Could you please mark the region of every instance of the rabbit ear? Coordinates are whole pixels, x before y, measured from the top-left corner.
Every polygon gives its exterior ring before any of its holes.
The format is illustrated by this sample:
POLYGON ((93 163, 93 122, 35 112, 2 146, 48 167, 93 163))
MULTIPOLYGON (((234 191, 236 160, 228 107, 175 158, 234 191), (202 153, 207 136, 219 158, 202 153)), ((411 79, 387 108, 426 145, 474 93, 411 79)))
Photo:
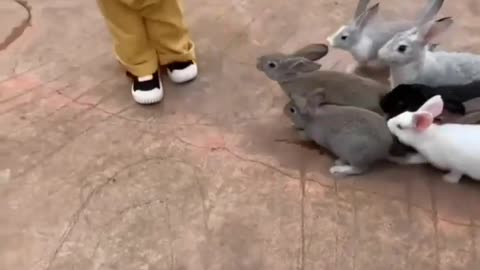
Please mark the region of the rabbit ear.
POLYGON ((445 0, 429 0, 427 5, 425 7, 417 17, 416 24, 420 26, 432 20, 439 11, 443 5, 444 1, 445 0))
POLYGON ((318 105, 316 106, 323 104, 325 95, 325 89, 323 88, 317 88, 313 90, 312 90, 309 96, 309 100, 311 100, 313 104, 318 105))
POLYGON ((313 90, 308 94, 307 101, 307 105, 306 103, 307 109, 307 111, 311 112, 315 112, 315 109, 321 106, 325 103, 325 92, 323 88, 318 88, 313 90))
POLYGON ((359 0, 354 14, 354 18, 358 18, 366 9, 370 1, 371 0, 359 0))
POLYGON ((431 98, 424 103, 417 111, 418 112, 426 112, 430 114, 434 117, 436 117, 442 113, 443 109, 444 106, 443 101, 440 95, 436 95, 431 98))
POLYGON ((293 103, 303 112, 312 112, 312 108, 313 109, 324 103, 325 98, 324 97, 324 89, 319 88, 317 89, 298 89, 290 94, 290 97, 293 103))
POLYGON ((435 43, 433 44, 429 44, 428 46, 428 50, 432 52, 436 50, 436 48, 440 45, 435 43))
POLYGON ((431 21, 420 27, 419 26, 418 33, 418 40, 422 42, 424 44, 429 44, 436 37, 447 30, 453 23, 453 19, 450 17, 446 17, 433 21, 431 21))
POLYGON ((289 71, 292 71, 302 73, 307 73, 312 72, 321 68, 321 65, 302 57, 295 57, 287 60, 286 63, 289 71))
POLYGON ((379 7, 379 3, 378 3, 374 5, 361 14, 355 21, 355 25, 361 29, 367 25, 370 20, 374 18, 378 13, 379 7))
POLYGON ((304 94, 300 93, 296 91, 297 92, 292 92, 290 96, 293 104, 300 108, 305 108, 307 104, 307 99, 304 94))
POLYGON ((318 43, 320 44, 310 44, 300 49, 292 54, 291 56, 298 57, 303 57, 309 60, 314 61, 318 60, 325 56, 328 53, 329 49, 327 45, 318 43))
POLYGON ((433 122, 434 117, 428 112, 417 112, 413 114, 413 122, 414 126, 417 131, 423 131, 427 129, 433 122))

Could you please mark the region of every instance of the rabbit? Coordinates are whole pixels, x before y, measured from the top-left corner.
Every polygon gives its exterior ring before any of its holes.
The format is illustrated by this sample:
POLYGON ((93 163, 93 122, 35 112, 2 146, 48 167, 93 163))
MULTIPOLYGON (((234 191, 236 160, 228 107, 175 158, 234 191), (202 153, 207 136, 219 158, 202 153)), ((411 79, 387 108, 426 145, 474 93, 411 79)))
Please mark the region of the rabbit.
MULTIPOLYGON (((349 51, 358 64, 358 67, 373 67, 388 70, 388 65, 382 62, 378 57, 378 51, 384 45, 396 34, 407 30, 411 28, 417 23, 421 23, 434 18, 443 5, 444 0, 428 0, 428 4, 420 14, 416 22, 408 20, 386 20, 377 16, 379 8, 379 2, 367 9, 369 0, 359 0, 353 18, 349 24, 341 26, 336 32, 326 38, 331 47, 349 51)), ((436 46, 432 44, 429 49, 435 50, 436 46)))
POLYGON ((415 111, 423 105, 427 100, 436 95, 440 95, 442 98, 444 103, 444 107, 448 112, 460 115, 465 115, 467 111, 463 103, 476 98, 480 98, 480 81, 476 81, 466 84, 434 87, 421 84, 400 84, 382 98, 380 102, 380 106, 387 116, 388 119, 396 116, 406 111, 415 111))
POLYGON ((423 84, 435 87, 438 86, 466 84, 480 79, 480 55, 463 52, 430 51, 425 48, 433 39, 446 30, 454 23, 452 17, 445 17, 440 19, 427 22, 428 23, 418 25, 409 30, 397 34, 379 50, 379 58, 389 64, 392 78, 392 86, 394 87, 400 84, 423 84))
POLYGON ((415 164, 429 163, 442 170, 449 171, 442 177, 446 182, 453 183, 458 183, 463 175, 468 176, 476 180, 480 180, 480 140, 480 125, 448 124, 438 125, 433 123, 433 119, 441 113, 444 105, 442 97, 438 94, 429 99, 417 110, 413 112, 405 112, 387 121, 387 125, 392 134, 398 137, 400 141, 415 148, 419 153, 411 156, 405 160, 406 163, 415 164))
POLYGON ((342 105, 346 105, 364 108, 379 113, 383 113, 379 105, 380 98, 390 90, 388 86, 377 82, 373 80, 361 77, 357 75, 334 71, 320 70, 321 64, 314 62, 328 53, 328 46, 323 44, 311 44, 289 55, 279 53, 275 53, 261 56, 257 58, 257 69, 262 72, 269 78, 277 82, 288 97, 295 93, 307 93, 314 90, 322 91, 323 103, 342 105), (312 52, 317 51, 316 55, 312 52))
POLYGON ((380 115, 365 109, 348 106, 330 105, 323 105, 323 97, 321 92, 312 91, 307 97, 294 94, 292 99, 284 107, 284 112, 290 119, 299 131, 301 139, 314 141, 317 144, 325 148, 338 157, 335 165, 330 168, 329 172, 333 175, 339 177, 362 174, 369 170, 371 166, 380 161, 386 159, 389 155, 389 151, 392 145, 392 136, 388 129, 384 120, 380 115))
MULTIPOLYGON (((381 99, 380 105, 385 114, 386 119, 390 119, 406 111, 416 111, 430 98, 436 95, 441 95, 444 102, 444 107, 447 112, 442 113, 442 116, 437 118, 438 121, 444 123, 476 123, 480 121, 480 115, 474 111, 480 110, 480 104, 472 104, 472 106, 468 106, 470 101, 474 102, 478 98, 480 98, 480 81, 464 85, 457 85, 438 87, 431 87, 419 84, 407 85, 399 85, 381 99)), ((399 142, 395 136, 394 141, 395 148, 391 150, 395 156, 402 156, 417 152, 414 148, 405 145, 399 142)))
POLYGON ((307 126, 306 121, 304 115, 303 117, 299 114, 295 113, 298 111, 295 106, 295 104, 293 100, 289 100, 289 102, 288 103, 284 105, 283 112, 290 119, 292 123, 294 128, 298 130, 301 139, 308 141, 309 139, 304 137, 301 131, 305 130, 306 124, 307 126))
MULTIPOLYGON (((389 152, 390 156, 387 159, 390 161, 397 163, 403 163, 404 157, 405 157, 413 153, 416 153, 415 149, 409 146, 403 144, 399 142, 398 138, 393 136, 393 142, 390 148, 389 152)), ((304 118, 306 117, 302 117, 298 114, 295 114, 295 109, 291 109, 294 105, 293 101, 289 101, 284 107, 283 112, 292 120, 293 126, 299 131, 300 139, 309 141, 308 140, 303 133, 306 125, 304 118)))

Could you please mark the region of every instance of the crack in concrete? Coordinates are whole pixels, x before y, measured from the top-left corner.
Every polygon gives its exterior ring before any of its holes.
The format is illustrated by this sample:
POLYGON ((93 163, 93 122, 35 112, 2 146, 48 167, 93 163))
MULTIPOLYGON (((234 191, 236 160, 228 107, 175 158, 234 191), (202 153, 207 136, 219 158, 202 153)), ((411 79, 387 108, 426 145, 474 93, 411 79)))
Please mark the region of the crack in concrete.
POLYGON ((157 199, 154 199, 143 202, 137 204, 131 205, 119 211, 114 217, 109 220, 103 225, 100 227, 110 227, 114 221, 122 219, 123 217, 132 211, 133 211, 147 207, 154 204, 161 203, 165 203, 165 200, 155 198, 157 199))
POLYGON ((305 178, 306 170, 306 162, 302 162, 301 168, 299 169, 300 173, 301 189, 301 198, 300 205, 301 203, 300 222, 300 233, 301 249, 299 270, 304 270, 305 268, 305 253, 306 255, 305 248, 306 244, 305 229, 305 206, 306 184, 306 176, 305 178))
MULTIPOLYGON (((75 212, 71 219, 72 220, 67 228, 62 235, 60 242, 50 259, 45 270, 49 270, 58 256, 58 254, 64 246, 65 242, 69 239, 71 234, 76 226, 84 210, 88 207, 90 202, 94 196, 100 193, 107 185, 116 181, 116 176, 120 173, 134 166, 146 161, 151 160, 166 160, 169 158, 163 157, 159 157, 151 158, 145 157, 138 161, 120 168, 110 177, 108 177, 106 181, 100 184, 94 188, 92 190, 83 201, 80 206, 75 212)), ((122 216, 126 214, 126 213, 135 209, 139 209, 158 202, 164 203, 164 201, 160 199, 155 199, 139 204, 133 205, 121 210, 119 214, 114 217, 109 223, 113 221, 114 219, 122 216)), ((92 256, 95 256, 96 250, 95 250, 92 256)), ((98 247, 94 248, 98 249, 98 247)))
POLYGON ((439 230, 438 225, 439 221, 438 216, 439 218, 436 202, 436 198, 435 189, 433 181, 429 181, 429 186, 428 184, 430 195, 431 204, 432 210, 431 215, 434 231, 434 241, 435 255, 434 253, 435 259, 435 270, 439 270, 440 268, 440 251, 439 234, 439 230))
MULTIPOLYGON (((408 239, 411 239, 412 237, 413 230, 412 229, 413 218, 412 209, 412 182, 408 181, 405 186, 406 192, 406 196, 407 216, 409 229, 408 232, 408 239)), ((414 270, 414 266, 410 259, 413 247, 411 241, 408 241, 407 244, 406 256, 405 260, 406 264, 406 268, 409 269, 414 270)))
MULTIPOLYGON (((292 176, 278 168, 273 165, 257 160, 250 159, 242 156, 225 147, 221 147, 214 149, 206 146, 196 145, 176 136, 176 139, 184 144, 194 147, 199 148, 203 148, 213 150, 222 150, 243 161, 255 163, 264 167, 267 167, 292 179, 302 180, 302 174, 299 178, 292 176)), ((61 239, 62 239, 60 246, 57 249, 55 253, 56 254, 61 250, 61 246, 67 241, 74 227, 73 227, 76 222, 73 222, 69 227, 63 234, 61 239)), ((479 227, 471 224, 465 224, 443 219, 437 216, 436 219, 436 223, 440 220, 455 225, 474 228, 479 227)), ((302 181, 310 181, 325 187, 326 188, 332 188, 331 186, 327 186, 312 179, 305 179, 302 181)), ((431 213, 432 211, 416 206, 410 204, 410 207, 416 207, 427 212, 431 213)), ((382 194, 374 192, 370 192, 360 189, 354 189, 353 192, 355 192, 355 190, 362 191, 372 194, 382 194)), ((167 159, 167 157, 164 157, 160 159, 167 159)), ((179 162, 185 163, 183 160, 179 162)), ((146 161, 142 159, 141 162, 146 161)), ((190 166, 192 164, 186 164, 190 166)), ((116 115, 115 113, 111 116, 116 115)), ((389 198, 384 196, 383 196, 385 198, 389 198)), ((402 199, 398 201, 403 201, 402 199)), ((56 255, 53 257, 55 259, 56 255)), ((92 196, 95 194, 91 194, 92 196)))
MULTIPOLYGON (((73 143, 75 140, 86 134, 91 130, 95 128, 101 124, 107 121, 111 118, 115 116, 113 115, 107 115, 105 118, 100 121, 95 123, 89 127, 68 139, 70 140, 61 145, 57 147, 53 150, 44 155, 38 162, 33 164, 33 166, 32 166, 26 170, 16 175, 12 176, 14 179, 18 179, 22 177, 44 165, 47 161, 69 145, 73 143)), ((86 113, 91 110, 96 109, 94 108, 90 108, 82 112, 86 113)))
POLYGON ((69 225, 62 235, 60 242, 50 259, 45 270, 49 270, 52 266, 58 255, 58 254, 63 247, 65 243, 69 238, 74 229, 78 223, 79 219, 83 212, 89 204, 90 200, 92 199, 94 195, 98 194, 107 185, 112 182, 113 178, 108 178, 105 182, 101 184, 96 187, 90 192, 77 210, 72 217, 69 225))
POLYGON ((472 261, 477 262, 478 260, 476 250, 477 250, 477 246, 476 237, 477 237, 475 227, 474 227, 475 225, 473 219, 471 219, 471 227, 468 229, 470 229, 471 241, 471 249, 472 255, 471 253, 472 259, 472 261))
POLYGON ((26 0, 13 0, 14 2, 18 4, 23 8, 25 9, 28 15, 27 16, 21 23, 13 28, 10 33, 0 44, 0 51, 2 51, 6 49, 14 42, 20 37, 21 37, 25 30, 28 26, 32 26, 32 9, 31 7, 26 0))
MULTIPOLYGON (((131 205, 121 210, 112 218, 100 227, 110 227, 114 221, 120 219, 128 213, 132 211, 142 209, 151 205, 158 203, 165 204, 166 217, 165 215, 168 231, 169 231, 169 243, 170 252, 169 256, 170 262, 170 266, 169 264, 171 270, 175 269, 176 265, 176 259, 174 251, 174 240, 170 236, 173 236, 172 224, 170 220, 170 211, 168 203, 168 199, 153 198, 153 199, 132 205, 131 205)), ((182 160, 176 159, 169 156, 145 156, 132 163, 130 163, 118 169, 112 176, 108 178, 107 184, 110 182, 115 182, 118 175, 125 171, 142 163, 153 161, 168 161, 181 164, 192 167, 197 170, 199 168, 190 164, 189 164, 182 160)), ((90 257, 90 262, 95 257, 100 244, 102 241, 102 236, 100 236, 98 241, 92 254, 90 257)), ((102 188, 96 191, 95 193, 91 192, 92 196, 97 194, 103 190, 103 186, 102 188)), ((91 200, 91 196, 89 201, 85 200, 85 205, 84 209, 86 208, 91 200)), ((102 229, 101 235, 105 232, 102 229)), ((78 214, 81 215, 81 212, 78 214)))
MULTIPOLYGON (((32 93, 32 92, 37 91, 43 87, 48 87, 50 83, 53 83, 57 81, 61 82, 63 77, 69 74, 74 74, 82 70, 83 67, 96 62, 100 58, 107 54, 107 52, 103 52, 87 60, 82 62, 80 65, 76 66, 71 65, 61 69, 63 71, 53 76, 49 79, 41 82, 41 84, 37 84, 32 87, 25 89, 19 94, 14 95, 1 100, 0 99, 0 104, 6 104, 6 103, 16 99, 32 93)), ((32 103, 38 99, 32 99, 27 102, 22 103, 9 110, 2 111, 1 113, 7 113, 17 108, 28 105, 32 103)), ((3 83, 18 78, 18 76, 14 76, 2 82, 3 83)), ((49 64, 55 65, 55 64, 59 65, 60 61, 56 61, 49 64)), ((52 93, 55 90, 60 90, 65 87, 60 87, 60 89, 52 89, 52 93)), ((40 97, 48 96, 49 91, 46 95, 41 95, 40 97)))
MULTIPOLYGON (((173 135, 176 140, 186 145, 197 148, 208 149, 214 151, 223 151, 242 161, 256 164, 270 169, 278 173, 291 179, 301 181, 301 177, 297 177, 290 174, 268 163, 261 161, 244 157, 234 152, 226 147, 218 147, 213 149, 207 146, 203 146, 194 144, 189 142, 175 134, 173 135)), ((354 192, 361 192, 365 193, 369 195, 373 195, 378 196, 386 200, 402 202, 405 202, 405 199, 400 198, 386 195, 376 191, 372 191, 365 189, 357 187, 344 187, 344 189, 354 192)), ((452 225, 466 227, 480 228, 480 226, 474 224, 457 222, 452 220, 445 219, 437 215, 436 220, 444 222, 452 225)), ((314 183, 324 188, 329 189, 335 189, 336 183, 332 186, 322 183, 311 178, 306 177, 305 180, 307 182, 314 183)), ((426 208, 419 205, 414 204, 410 201, 410 207, 423 211, 427 213, 432 213, 432 210, 426 208)), ((354 202, 356 199, 354 196, 354 202)))
MULTIPOLYGON (((194 175, 195 181, 195 183, 201 200, 203 224, 206 236, 207 248, 209 248, 213 246, 211 239, 212 239, 211 232, 212 232, 208 226, 210 217, 211 209, 212 211, 212 206, 208 207, 207 206, 205 202, 206 202, 208 196, 207 196, 202 184, 202 183, 199 178, 198 173, 194 175)), ((203 269, 210 269, 211 261, 209 257, 205 256, 202 261, 203 265, 203 269)))
POLYGON ((335 269, 338 269, 338 257, 339 237, 339 226, 340 214, 339 205, 338 186, 336 180, 335 182, 334 190, 335 198, 335 225, 335 248, 334 253, 335 259, 334 257, 335 265, 335 269))
MULTIPOLYGON (((298 177, 293 176, 290 174, 272 165, 262 161, 247 158, 240 155, 232 151, 232 150, 225 146, 217 147, 211 148, 213 147, 202 146, 196 145, 187 141, 176 135, 174 135, 174 138, 178 141, 186 145, 188 145, 192 147, 206 149, 213 151, 222 151, 226 152, 231 155, 240 160, 251 163, 255 163, 261 165, 270 169, 282 175, 292 179, 300 180, 300 178, 298 177)), ((305 179, 308 181, 312 181, 317 183, 328 188, 331 188, 331 186, 327 186, 321 183, 319 183, 312 179, 305 179)))
POLYGON ((170 211, 169 207, 168 200, 165 200, 165 216, 168 233, 168 237, 169 255, 169 264, 170 262, 169 268, 170 270, 174 270, 176 259, 175 261, 174 243, 172 225, 170 215, 170 211))
MULTIPOLYGON (((97 194, 109 183, 113 181, 118 173, 127 169, 138 163, 150 160, 168 160, 181 163, 189 166, 193 166, 182 160, 173 159, 170 157, 166 156, 164 157, 145 157, 134 163, 123 167, 116 171, 112 177, 108 178, 108 180, 94 188, 87 196, 87 197, 76 211, 69 226, 62 235, 60 242, 50 260, 46 270, 50 269, 62 248, 68 240, 83 212, 89 204, 92 198, 97 194)), ((227 152, 239 159, 248 162, 253 162, 272 169, 293 179, 302 180, 302 212, 304 212, 303 206, 304 204, 305 188, 306 181, 310 181, 320 185, 322 184, 305 177, 305 168, 300 168, 300 177, 298 178, 293 177, 284 172, 280 171, 272 165, 263 162, 242 157, 224 146, 216 150, 222 150, 227 152)), ((120 212, 120 216, 131 210, 144 207, 156 202, 162 202, 160 199, 156 199, 132 206, 128 207, 120 212)), ((178 137, 175 138, 184 144, 194 147, 211 149, 209 147, 196 145, 186 141, 178 137)), ((301 255, 299 269, 303 269, 305 266, 305 256, 306 255, 301 255)), ((475 227, 474 225, 460 224, 446 220, 443 222, 446 222, 461 226, 470 227, 475 227)), ((302 224, 302 237, 305 237, 304 232, 304 220, 302 224)), ((302 246, 304 247, 305 239, 302 239, 302 246)), ((355 194, 354 195, 354 209, 356 204, 355 199, 355 194)), ((301 249, 302 254, 306 251, 303 248, 301 249)), ((442 220, 439 216, 435 220, 442 220)), ((302 213, 302 221, 305 214, 302 213)), ((357 219, 355 216, 354 220, 355 224, 357 219)), ((354 214, 356 217, 356 208, 354 214)), ((199 169, 195 165, 194 168, 199 169)), ((354 189, 351 191, 355 193, 354 189)), ((355 231, 356 226, 354 226, 355 231)))
POLYGON ((355 270, 357 267, 357 252, 359 244, 360 239, 359 238, 360 235, 358 219, 358 208, 357 195, 355 190, 353 190, 352 193, 353 217, 353 224, 352 233, 353 237, 352 262, 352 269, 355 270))

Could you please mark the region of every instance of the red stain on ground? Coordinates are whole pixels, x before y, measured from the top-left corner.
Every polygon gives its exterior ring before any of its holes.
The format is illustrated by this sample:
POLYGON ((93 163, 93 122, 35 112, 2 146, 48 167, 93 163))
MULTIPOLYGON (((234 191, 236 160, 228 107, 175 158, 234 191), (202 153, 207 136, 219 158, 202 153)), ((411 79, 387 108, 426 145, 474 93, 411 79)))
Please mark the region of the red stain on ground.
POLYGON ((71 103, 72 100, 62 95, 58 94, 54 94, 45 99, 45 104, 48 108, 53 109, 57 109, 62 107, 69 103, 71 103))
MULTIPOLYGON (((226 148, 226 144, 224 136, 221 131, 217 129, 213 129, 210 127, 203 127, 196 130, 192 135, 191 131, 184 130, 190 135, 188 135, 191 139, 187 140, 192 144, 202 148, 207 149, 207 151, 214 151, 226 148)), ((181 134, 178 135, 182 138, 181 134)))
POLYGON ((22 94, 27 91, 39 86, 43 83, 40 79, 34 76, 28 75, 22 75, 8 80, 0 83, 0 102, 22 94))
POLYGON ((225 148, 226 147, 226 143, 223 137, 224 136, 218 135, 213 135, 215 136, 211 136, 207 137, 206 144, 205 146, 209 148, 211 150, 209 151, 214 151, 225 148))

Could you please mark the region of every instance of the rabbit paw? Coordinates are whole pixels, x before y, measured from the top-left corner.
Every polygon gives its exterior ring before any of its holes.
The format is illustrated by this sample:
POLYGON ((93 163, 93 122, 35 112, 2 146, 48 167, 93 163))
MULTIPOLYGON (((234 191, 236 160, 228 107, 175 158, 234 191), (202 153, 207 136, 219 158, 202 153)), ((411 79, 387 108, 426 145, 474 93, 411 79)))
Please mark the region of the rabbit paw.
POLYGON ((356 73, 356 72, 359 67, 360 66, 356 63, 351 63, 353 64, 348 65, 346 69, 346 73, 348 73, 352 74, 356 73))
POLYGON ((336 159, 338 160, 335 160, 334 165, 337 166, 348 165, 348 163, 340 159, 336 159))
POLYGON ((304 141, 302 142, 307 142, 311 141, 311 140, 304 130, 298 130, 297 133, 299 140, 304 141))
POLYGON ((460 180, 463 174, 458 172, 452 171, 448 173, 443 175, 443 180, 448 183, 455 184, 457 184, 460 180))
POLYGON ((416 153, 418 154, 413 154, 409 155, 406 161, 407 161, 407 164, 424 164, 428 163, 428 161, 423 155, 416 153))
POLYGON ((422 155, 418 153, 413 153, 415 154, 409 154, 405 156, 401 157, 390 156, 386 158, 390 161, 398 164, 405 165, 423 164, 428 163, 428 160, 422 155))
POLYGON ((351 175, 357 175, 363 173, 364 170, 363 170, 359 168, 348 165, 334 165, 336 166, 332 166, 329 171, 333 176, 339 177, 343 177, 351 175))

